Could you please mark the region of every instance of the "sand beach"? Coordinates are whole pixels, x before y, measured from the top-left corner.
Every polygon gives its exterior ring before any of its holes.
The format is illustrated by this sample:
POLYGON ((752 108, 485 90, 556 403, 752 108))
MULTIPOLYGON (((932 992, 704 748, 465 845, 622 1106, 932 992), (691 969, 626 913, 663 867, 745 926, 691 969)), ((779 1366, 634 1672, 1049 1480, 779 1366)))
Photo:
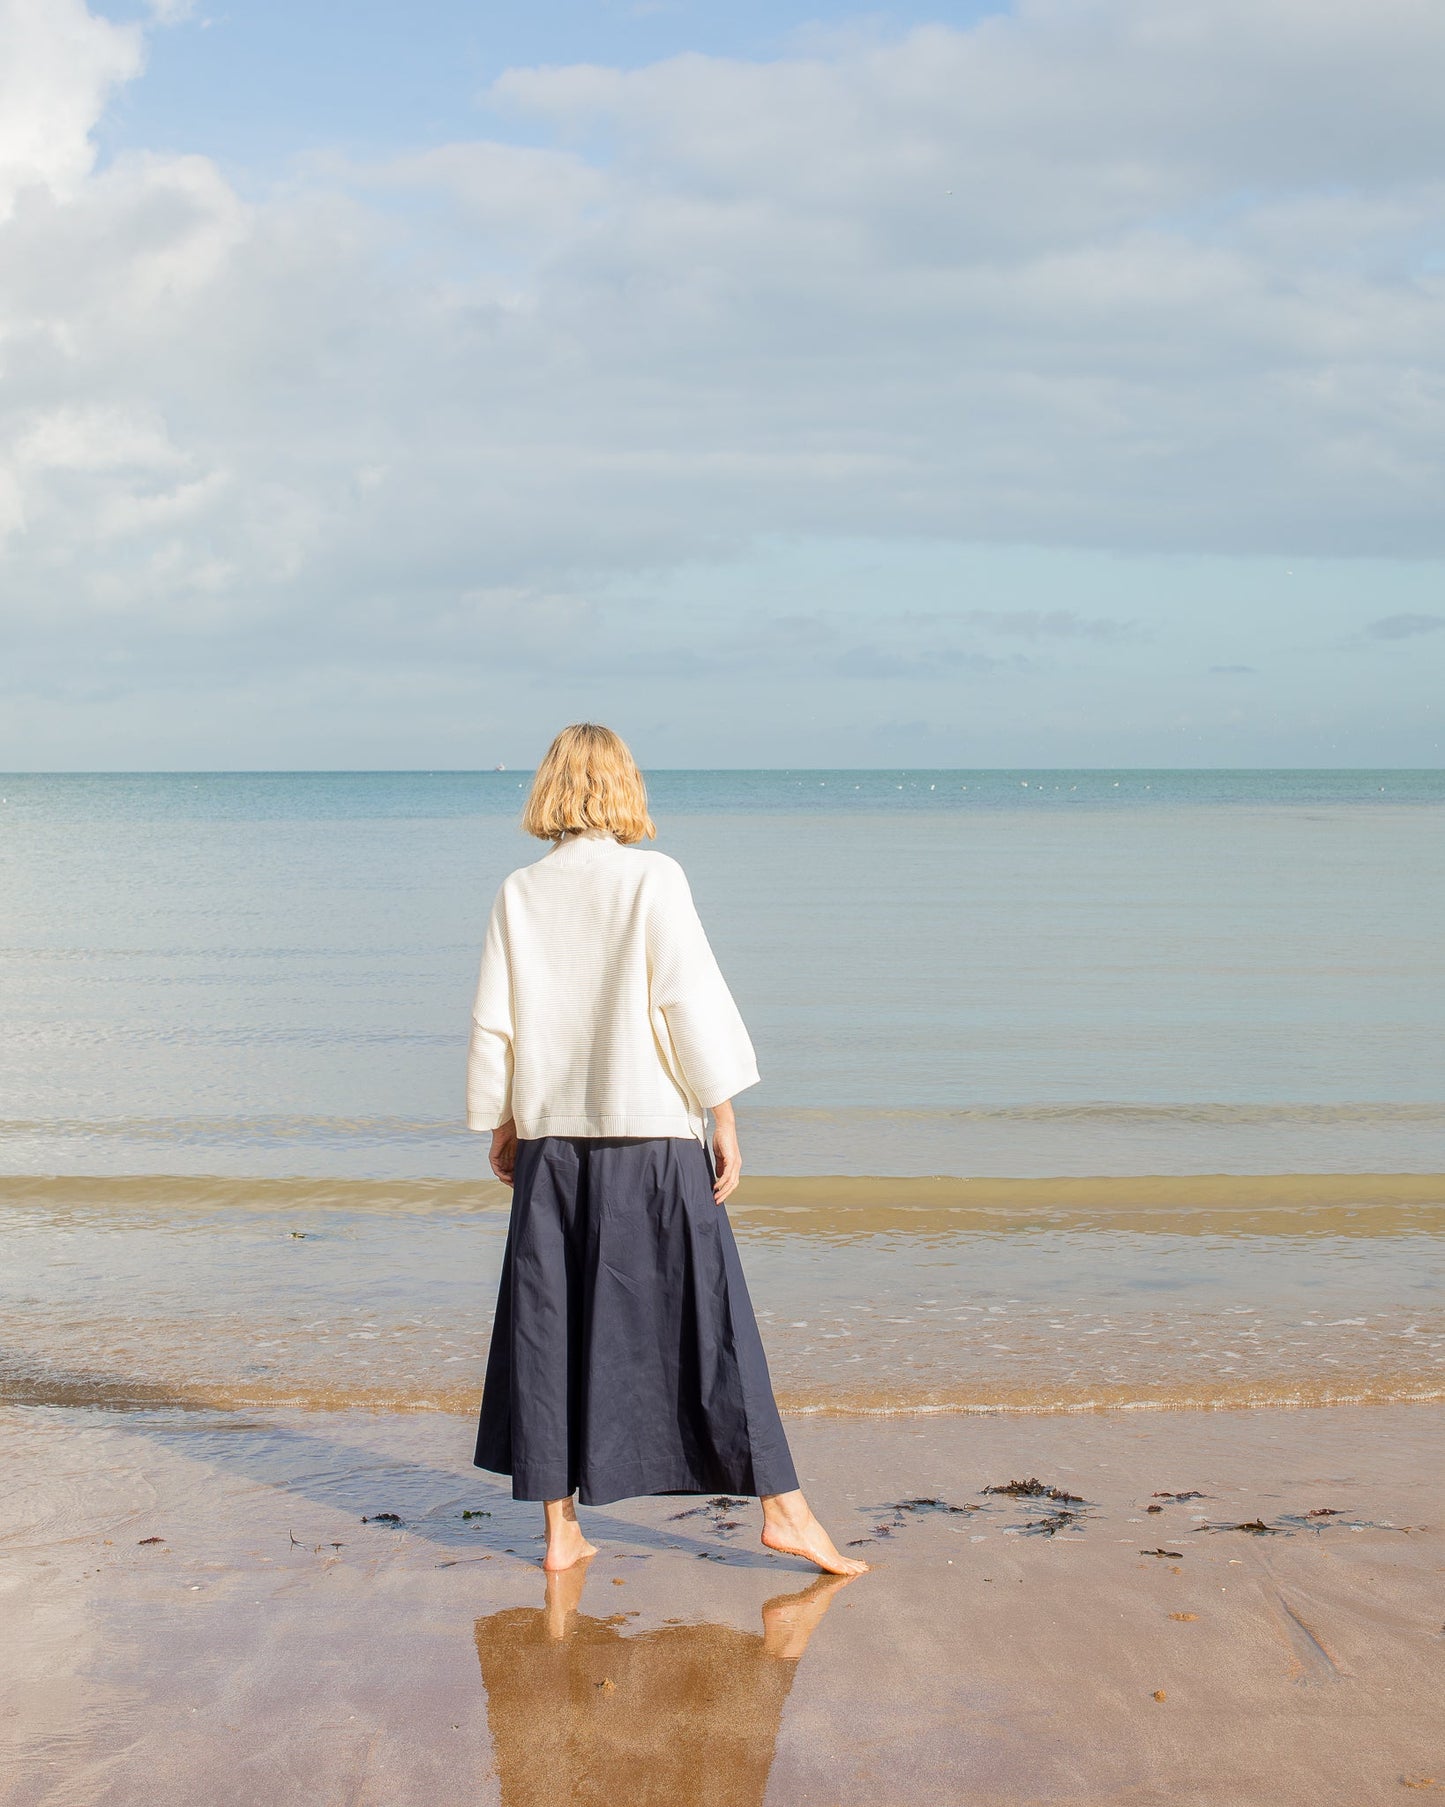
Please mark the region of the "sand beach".
POLYGON ((838 1533, 876 1566, 854 1582, 828 1582, 757 1544, 757 1506, 680 1499, 630 1502, 584 1515, 601 1551, 585 1572, 549 1581, 539 1571, 536 1514, 469 1467, 469 1421, 440 1414, 173 1411, 156 1402, 147 1410, 5 1409, 0 1436, 12 1489, 2 1532, 7 1622, 33 1628, 0 1658, 5 1710, 0 1785, 12 1807, 319 1807, 431 1807, 442 1802, 832 1803, 862 1807, 945 1800, 975 1807, 1032 1807, 1032 1803, 1351 1807, 1445 1794, 1439 1479, 1445 1460, 1445 1410, 1437 1406, 792 1421, 804 1481, 838 1533), (984 1490, 1033 1480, 1069 1499, 984 1490))

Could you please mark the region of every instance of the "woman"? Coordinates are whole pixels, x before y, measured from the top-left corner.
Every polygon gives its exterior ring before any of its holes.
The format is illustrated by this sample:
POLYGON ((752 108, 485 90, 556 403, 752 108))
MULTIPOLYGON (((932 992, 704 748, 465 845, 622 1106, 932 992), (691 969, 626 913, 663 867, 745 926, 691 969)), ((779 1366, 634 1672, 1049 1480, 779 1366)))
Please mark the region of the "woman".
POLYGON ((522 826, 552 850, 502 883, 489 919, 474 1010, 468 1064, 468 1127, 492 1132, 491 1168, 514 1192, 474 1462, 513 1479, 513 1498, 544 1501, 549 1572, 593 1556, 573 1507, 650 1494, 731 1493, 761 1497, 764 1544, 844 1575, 868 1566, 841 1556, 800 1492, 724 1204, 739 1180, 740 1156, 731 1097, 759 1079, 750 1040, 700 925, 682 869, 669 857, 633 845, 655 835, 642 778, 625 744, 607 728, 581 723, 559 733, 535 775, 522 826))

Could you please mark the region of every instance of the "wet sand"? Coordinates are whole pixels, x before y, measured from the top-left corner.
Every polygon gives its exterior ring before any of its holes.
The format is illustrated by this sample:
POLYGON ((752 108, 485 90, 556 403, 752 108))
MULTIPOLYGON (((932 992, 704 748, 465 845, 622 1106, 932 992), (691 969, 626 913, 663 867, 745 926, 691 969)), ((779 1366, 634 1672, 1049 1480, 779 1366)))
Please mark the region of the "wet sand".
POLYGON ((161 1395, 144 1411, 5 1406, 0 1443, 10 1484, 0 1532, 7 1624, 28 1628, 0 1654, 0 1792, 12 1807, 340 1807, 532 1806, 545 1800, 892 1807, 903 1803, 1352 1807, 1445 1794, 1439 1477, 1445 1468, 1445 1409, 1431 1405, 1034 1417, 793 1420, 801 1475, 837 1535, 877 1565, 858 1581, 834 1587, 756 1544, 757 1506, 678 1499, 631 1502, 583 1514, 603 1551, 584 1574, 546 1585, 533 1515, 469 1466, 471 1422, 442 1414, 179 1411, 161 1395), (1074 1499, 983 1492, 1032 1477, 1074 1499))

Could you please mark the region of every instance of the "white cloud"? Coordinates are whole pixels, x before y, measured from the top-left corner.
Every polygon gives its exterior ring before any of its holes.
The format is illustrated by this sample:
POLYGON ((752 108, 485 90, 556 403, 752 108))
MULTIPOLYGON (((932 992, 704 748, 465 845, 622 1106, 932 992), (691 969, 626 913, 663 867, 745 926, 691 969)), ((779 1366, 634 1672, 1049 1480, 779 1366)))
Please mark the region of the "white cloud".
MULTIPOLYGON (((67 0, 6 0, 0 11, 0 566, 13 632, 47 670, 49 635, 91 621, 132 624, 126 654, 170 632, 182 651, 223 635, 236 669, 375 652, 396 664, 473 656, 500 634, 514 663, 585 659, 598 636, 683 667, 703 626, 586 598, 685 564, 730 558, 762 536, 889 536, 1192 552, 1439 555, 1444 550, 1445 288, 1440 239, 1445 137, 1434 77, 1445 57, 1445 11, 1422 0, 1043 0, 961 31, 931 25, 890 43, 841 38, 768 65, 690 55, 631 72, 595 67, 512 71, 486 97, 501 123, 549 144, 488 140, 421 149, 383 164, 311 162, 271 196, 247 200, 202 156, 129 156, 97 169, 90 135, 116 85, 140 75, 144 38, 67 0)), ((1009 635, 1100 658, 1130 627, 1070 610, 959 610, 961 640, 876 653, 901 668, 1018 669, 966 637, 1009 635)), ((809 617, 835 671, 868 668, 875 643, 822 611, 809 617)))
POLYGON ((22 192, 37 187, 63 199, 75 196, 94 165, 94 150, 89 133, 113 89, 137 75, 143 62, 143 40, 138 26, 113 24, 90 13, 81 0, 0 0, 0 220, 10 214, 22 192))

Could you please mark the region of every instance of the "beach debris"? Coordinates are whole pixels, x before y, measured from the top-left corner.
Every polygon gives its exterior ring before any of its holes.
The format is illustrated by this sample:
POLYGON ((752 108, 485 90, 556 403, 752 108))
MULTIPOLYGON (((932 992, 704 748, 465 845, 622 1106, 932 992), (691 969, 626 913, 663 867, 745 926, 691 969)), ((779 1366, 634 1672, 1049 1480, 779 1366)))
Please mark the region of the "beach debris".
POLYGON ((140 1546, 163 1544, 166 1540, 160 1536, 150 1536, 137 1541, 140 1546))
POLYGON ((1034 1535, 1053 1536, 1060 1530, 1084 1523, 1084 1514, 1068 1507, 1061 1507, 1047 1517, 1027 1522, 1019 1529, 1024 1535, 1034 1535))
POLYGON ((1256 1536, 1275 1535, 1290 1535, 1282 1526, 1268 1524, 1259 1517, 1251 1521, 1244 1521, 1232 1524, 1206 1525, 1201 1528, 1213 1531, 1238 1531, 1256 1536))
POLYGON ((980 1491, 986 1495, 999 1495, 1017 1498, 1044 1498, 1066 1504, 1084 1504, 1082 1497, 1071 1494, 1065 1489, 1047 1484, 1033 1476, 1026 1480, 986 1486, 980 1491))
POLYGON ((1168 1616, 1171 1620, 1179 1622, 1194 1622, 1198 1620, 1199 1614, 1192 1612, 1171 1612, 1168 1616))
POLYGON ((1151 1504, 1146 1507, 1146 1512, 1150 1514, 1155 1514, 1162 1513, 1163 1507, 1157 1504, 1151 1504))
POLYGON ((1342 1515, 1343 1509, 1317 1508, 1308 1511, 1304 1516, 1309 1519, 1320 1519, 1342 1515))
POLYGON ((489 1518, 493 1515, 489 1511, 482 1509, 464 1509, 461 1514, 462 1520, 470 1520, 476 1518, 489 1518))
POLYGON ((727 1496, 718 1496, 703 1503, 671 1515, 668 1522, 676 1522, 701 1516, 710 1518, 712 1533, 727 1540, 738 1530, 745 1528, 745 1520, 726 1516, 749 1504, 748 1500, 727 1496))
POLYGON ((1402 1786, 1412 1789, 1439 1788, 1445 1787, 1445 1782, 1438 1781, 1434 1776, 1412 1775, 1402 1775, 1399 1779, 1402 1786))
POLYGON ((616 1688, 616 1683, 609 1678, 603 1678, 602 1680, 594 1684, 597 1691, 605 1693, 615 1692, 616 1688))
POLYGON ((1019 1528, 1005 1528, 1004 1535, 1017 1534, 1052 1537, 1060 1531, 1084 1527, 1091 1514, 1086 1505, 1076 1500, 1070 1504, 1053 1501, 1049 1502, 1042 1517, 1026 1521, 1019 1528))
POLYGON ((1183 1553, 1174 1551, 1160 1547, 1152 1550, 1140 1550, 1140 1555, 1179 1560, 1183 1560, 1183 1553))
POLYGON ((939 1513, 947 1515, 965 1515, 983 1509, 975 1504, 958 1505, 936 1496, 912 1496, 906 1499, 861 1507, 862 1512, 892 1514, 888 1519, 880 1518, 866 1535, 850 1541, 849 1547, 856 1547, 879 1539, 890 1538, 895 1530, 903 1528, 910 1517, 939 1513))
POLYGON ((1166 1500, 1176 1502, 1183 1502, 1210 1497, 1204 1493, 1196 1490, 1179 1492, 1157 1491, 1150 1497, 1157 1500, 1166 1500))
POLYGON ((1167 1697, 1166 1691, 1162 1689, 1156 1689, 1153 1693, 1152 1698, 1157 1702, 1162 1702, 1166 1701, 1167 1697))
POLYGON ((346 1547, 344 1543, 339 1541, 333 1541, 330 1547, 339 1552, 344 1547, 346 1547))
POLYGON ((612 1584, 615 1586, 619 1586, 626 1585, 625 1579, 621 1577, 612 1577, 612 1584))
POLYGON ((1004 1531, 1005 1535, 1055 1536, 1059 1530, 1081 1525, 1087 1515, 1077 1508, 1084 1508, 1087 1502, 1063 1488, 1045 1483, 1035 1476, 1024 1480, 1013 1480, 1005 1484, 990 1485, 980 1490, 985 1494, 1048 1502, 1053 1509, 1045 1517, 1025 1522, 1022 1526, 1004 1531))
POLYGON ((382 1512, 367 1516, 363 1516, 361 1523, 398 1524, 402 1522, 400 1515, 393 1512, 382 1512))
POLYGON ((292 1239, 307 1239, 308 1233, 293 1230, 289 1233, 292 1239))

